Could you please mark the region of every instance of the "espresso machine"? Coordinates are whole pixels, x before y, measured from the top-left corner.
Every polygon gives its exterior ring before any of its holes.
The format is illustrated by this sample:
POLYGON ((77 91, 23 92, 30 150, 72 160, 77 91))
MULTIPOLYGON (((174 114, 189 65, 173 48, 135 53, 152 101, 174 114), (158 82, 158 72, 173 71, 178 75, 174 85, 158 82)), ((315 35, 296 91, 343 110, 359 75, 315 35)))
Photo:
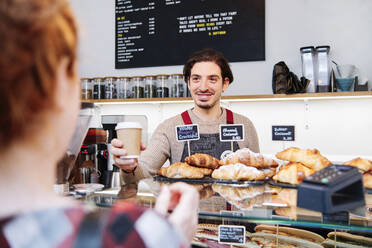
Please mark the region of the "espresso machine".
POLYGON ((124 115, 118 115, 112 116, 108 115, 99 116, 99 121, 95 121, 93 120, 81 147, 80 154, 80 164, 78 167, 84 170, 83 168, 89 168, 88 172, 90 176, 88 180, 83 180, 79 183, 98 183, 103 184, 105 188, 109 188, 111 184, 112 174, 114 170, 114 161, 112 155, 109 153, 111 140, 116 137, 116 133, 115 129, 117 122, 124 120, 124 115))
MULTIPOLYGON (((117 137, 115 128, 117 123, 127 121, 135 121, 141 123, 141 125, 147 129, 147 120, 146 116, 134 115, 101 115, 99 107, 95 106, 94 109, 94 114, 89 123, 89 128, 80 148, 80 151, 70 178, 70 185, 74 184, 89 183, 96 183, 103 184, 106 189, 111 187, 113 172, 118 171, 117 166, 115 169, 113 157, 110 153, 111 143, 110 145, 112 139, 117 137)), ((147 138, 147 133, 143 132, 142 141, 145 145, 147 138)))

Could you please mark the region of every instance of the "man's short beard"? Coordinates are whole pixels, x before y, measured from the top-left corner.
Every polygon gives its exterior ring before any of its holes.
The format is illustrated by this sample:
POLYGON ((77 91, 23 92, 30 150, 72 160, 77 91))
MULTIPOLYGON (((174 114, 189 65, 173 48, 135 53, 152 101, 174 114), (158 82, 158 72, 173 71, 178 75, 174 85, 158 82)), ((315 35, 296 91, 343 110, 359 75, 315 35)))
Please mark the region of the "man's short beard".
POLYGON ((207 104, 209 105, 202 105, 196 104, 197 106, 203 109, 209 109, 213 107, 214 106, 207 104))

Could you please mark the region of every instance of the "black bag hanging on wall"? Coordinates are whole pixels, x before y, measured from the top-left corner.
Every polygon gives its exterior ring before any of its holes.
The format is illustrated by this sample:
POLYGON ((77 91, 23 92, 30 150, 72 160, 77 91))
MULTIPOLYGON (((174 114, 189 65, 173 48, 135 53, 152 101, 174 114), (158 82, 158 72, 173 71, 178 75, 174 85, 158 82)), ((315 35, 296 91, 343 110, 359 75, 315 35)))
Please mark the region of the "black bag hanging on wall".
POLYGON ((273 94, 286 94, 301 93, 305 93, 307 87, 309 83, 309 80, 302 76, 300 81, 297 76, 292 72, 291 72, 287 66, 284 61, 281 61, 274 65, 272 81, 273 94))

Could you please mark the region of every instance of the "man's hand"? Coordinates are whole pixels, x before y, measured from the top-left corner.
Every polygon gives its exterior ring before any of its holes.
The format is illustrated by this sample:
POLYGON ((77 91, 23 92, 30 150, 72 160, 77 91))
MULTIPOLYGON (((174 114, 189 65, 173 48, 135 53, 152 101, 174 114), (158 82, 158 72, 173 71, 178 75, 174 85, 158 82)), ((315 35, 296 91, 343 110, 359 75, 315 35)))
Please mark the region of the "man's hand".
POLYGON ((155 211, 168 218, 169 222, 180 232, 181 232, 190 244, 197 230, 198 216, 199 198, 199 194, 195 188, 185 183, 179 182, 180 183, 175 183, 168 186, 163 186, 155 206, 155 211), (173 210, 173 211, 168 217, 168 210, 173 210))
MULTIPOLYGON (((113 155, 114 161, 116 166, 117 166, 121 169, 127 172, 131 172, 135 170, 135 169, 138 165, 138 163, 137 159, 129 158, 131 159, 124 158, 122 157, 127 155, 127 152, 124 147, 122 142, 118 139, 114 139, 110 142, 112 146, 109 152, 113 155)), ((141 150, 145 150, 145 148, 141 143, 141 150)))

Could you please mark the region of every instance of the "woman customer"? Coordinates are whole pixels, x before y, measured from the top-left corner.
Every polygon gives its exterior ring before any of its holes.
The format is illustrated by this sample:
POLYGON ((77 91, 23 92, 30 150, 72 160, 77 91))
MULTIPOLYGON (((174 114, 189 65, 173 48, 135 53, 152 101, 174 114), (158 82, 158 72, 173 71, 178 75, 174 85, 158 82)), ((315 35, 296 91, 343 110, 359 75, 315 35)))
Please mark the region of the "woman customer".
POLYGON ((108 211, 100 213, 88 210, 78 203, 68 198, 57 196, 53 190, 57 162, 62 156, 72 136, 77 118, 80 104, 79 82, 76 69, 77 28, 67 0, 1 0, 0 5, 0 49, 3 53, 0 57, 0 195, 1 202, 0 213, 0 247, 180 247, 188 246, 195 230, 197 221, 198 193, 191 187, 184 184, 175 184, 162 190, 154 211, 141 208, 130 203, 120 203, 108 211), (172 213, 168 216, 169 209, 173 209, 172 213))

